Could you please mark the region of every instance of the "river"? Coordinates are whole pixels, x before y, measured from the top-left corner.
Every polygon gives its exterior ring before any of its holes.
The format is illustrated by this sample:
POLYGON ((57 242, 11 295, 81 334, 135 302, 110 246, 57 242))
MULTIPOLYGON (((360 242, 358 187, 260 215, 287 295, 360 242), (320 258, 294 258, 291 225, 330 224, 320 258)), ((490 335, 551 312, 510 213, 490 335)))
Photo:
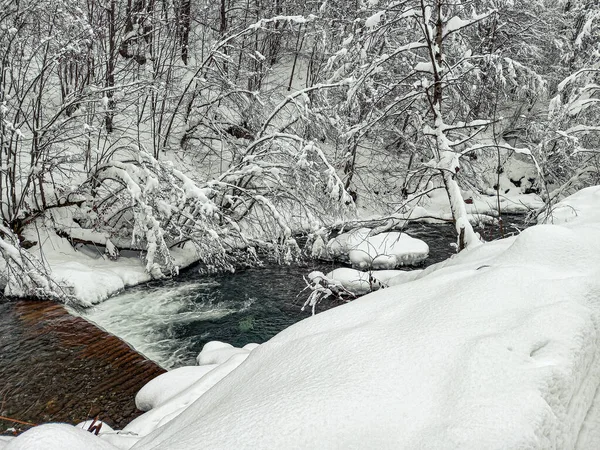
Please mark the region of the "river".
MULTIPOLYGON (((266 263, 264 267, 239 270, 234 273, 215 276, 199 275, 197 270, 192 268, 185 271, 176 279, 157 281, 129 289, 93 308, 83 311, 82 316, 125 340, 137 350, 167 369, 195 363, 195 359, 204 344, 212 340, 224 341, 238 347, 252 342, 262 343, 292 324, 309 316, 310 310, 302 311, 301 307, 308 295, 303 277, 315 269, 327 273, 341 264, 310 261, 288 266, 266 263)), ((456 240, 454 226, 448 225, 410 224, 406 230, 411 236, 424 240, 431 248, 424 267, 442 261, 456 252, 451 245, 456 240)), ((508 216, 505 220, 509 232, 520 229, 524 226, 522 216, 508 216)), ((340 303, 324 301, 319 310, 328 309, 340 303)), ((479 230, 487 235, 498 232, 497 226, 479 230)))
MULTIPOLYGON (((144 383, 161 372, 160 368, 143 359, 117 339, 99 330, 79 317, 85 318, 118 337, 148 358, 166 369, 193 364, 203 345, 210 340, 218 340, 241 346, 251 342, 262 343, 290 325, 310 316, 310 312, 300 310, 308 294, 303 276, 314 270, 326 272, 341 266, 337 263, 306 261, 287 266, 267 262, 264 267, 239 270, 234 273, 210 276, 202 275, 193 267, 182 272, 178 278, 152 282, 128 289, 95 307, 67 314, 62 306, 46 302, 9 301, 0 298, 0 415, 37 423, 51 420, 78 421, 98 414, 111 425, 120 427, 137 415, 132 397, 144 383)), ((404 231, 429 243, 430 253, 425 266, 444 260, 454 254, 455 231, 451 225, 412 224, 404 231)), ((506 219, 508 230, 524 228, 522 216, 513 216, 506 219)), ((340 303, 325 301, 317 311, 334 307, 340 303)), ((491 233, 497 233, 497 226, 480 231, 489 239, 491 233)), ((0 420, 0 431, 12 426, 20 427, 0 420)))

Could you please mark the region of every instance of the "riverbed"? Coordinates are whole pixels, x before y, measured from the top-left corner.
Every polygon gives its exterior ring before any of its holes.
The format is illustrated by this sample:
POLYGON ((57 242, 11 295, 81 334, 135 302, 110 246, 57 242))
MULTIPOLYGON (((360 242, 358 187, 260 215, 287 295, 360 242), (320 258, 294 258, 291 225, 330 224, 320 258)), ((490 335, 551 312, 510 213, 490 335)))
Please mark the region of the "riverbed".
MULTIPOLYGON (((214 340, 226 342, 236 346, 264 342, 282 330, 311 315, 309 307, 305 312, 301 308, 308 295, 304 278, 314 269, 326 273, 342 265, 340 263, 317 261, 305 261, 287 266, 267 262, 263 267, 246 269, 214 276, 199 275, 197 268, 190 268, 174 279, 153 282, 129 289, 99 305, 81 312, 82 316, 125 340, 137 350, 167 369, 195 363, 195 359, 205 343, 214 340)), ((404 269, 422 268, 444 260, 455 254, 455 249, 452 245, 456 240, 454 226, 450 224, 434 225, 415 223, 405 229, 411 236, 424 240, 430 247, 429 256, 423 265, 404 269)), ((506 216, 505 231, 516 232, 524 227, 523 216, 506 216)), ((498 226, 489 226, 478 230, 489 239, 499 236, 498 226)), ((341 305, 334 301, 325 301, 317 307, 317 312, 341 305)))

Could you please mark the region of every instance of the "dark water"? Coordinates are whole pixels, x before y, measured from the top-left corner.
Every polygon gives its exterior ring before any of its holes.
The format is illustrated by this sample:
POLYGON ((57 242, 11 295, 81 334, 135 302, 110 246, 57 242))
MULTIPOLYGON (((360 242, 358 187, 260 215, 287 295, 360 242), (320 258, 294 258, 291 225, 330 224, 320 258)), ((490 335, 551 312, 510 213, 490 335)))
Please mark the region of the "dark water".
MULTIPOLYGON (((183 272, 176 279, 150 283, 130 289, 93 308, 84 311, 82 315, 110 332, 120 336, 148 357, 168 368, 195 363, 195 358, 206 342, 216 340, 240 346, 253 342, 261 343, 269 339, 283 329, 309 316, 310 309, 302 312, 301 308, 308 295, 303 277, 313 270, 327 272, 339 266, 327 263, 296 264, 285 266, 266 263, 264 267, 239 270, 234 273, 214 276, 199 275, 195 268, 183 272)), ((324 302, 318 310, 339 306, 339 302, 324 302)))
POLYGON ((139 414, 134 404, 134 396, 143 385, 163 372, 157 365, 145 359, 116 337, 111 336, 84 320, 68 313, 63 306, 51 302, 27 301, 1 301, 0 306, 0 417, 0 433, 10 428, 20 431, 28 429, 30 425, 8 421, 5 417, 33 424, 54 421, 66 422, 75 424, 97 416, 111 426, 122 427, 139 414))
MULTIPOLYGON (((130 289, 83 313, 85 317, 124 339, 145 355, 167 368, 195 364, 195 358, 207 341, 219 340, 239 347, 252 342, 262 343, 290 325, 310 316, 310 308, 302 312, 301 307, 308 296, 308 291, 302 292, 306 285, 303 277, 315 269, 326 273, 341 265, 336 263, 309 262, 287 266, 266 263, 264 267, 241 270, 235 273, 216 276, 202 276, 193 268, 184 272, 176 279, 151 283, 130 289)), ((424 240, 430 246, 430 254, 423 267, 446 259, 456 253, 451 244, 457 240, 453 225, 412 224, 404 230, 412 236, 424 240)), ((524 227, 523 218, 519 216, 505 217, 505 229, 509 231, 524 227)), ((501 232, 496 225, 478 229, 488 240, 501 232)), ((316 311, 338 306, 338 302, 324 301, 316 311)))

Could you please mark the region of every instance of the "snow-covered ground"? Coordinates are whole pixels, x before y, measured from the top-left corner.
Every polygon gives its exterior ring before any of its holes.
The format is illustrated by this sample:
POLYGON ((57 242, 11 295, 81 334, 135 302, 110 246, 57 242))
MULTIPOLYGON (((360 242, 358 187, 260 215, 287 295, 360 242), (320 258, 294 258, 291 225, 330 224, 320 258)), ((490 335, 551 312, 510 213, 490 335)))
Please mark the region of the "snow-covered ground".
POLYGON ((553 210, 554 225, 539 225, 526 230, 518 236, 481 245, 408 277, 396 285, 299 322, 250 352, 237 352, 229 359, 212 357, 203 362, 219 364, 190 385, 133 422, 123 434, 101 433, 100 440, 66 426, 46 425, 28 432, 10 442, 6 449, 38 449, 41 442, 65 448, 107 449, 112 447, 141 449, 252 448, 399 448, 587 449, 600 448, 600 331, 600 187, 590 187, 566 199, 553 210))
MULTIPOLYGON (((126 287, 140 284, 151 280, 152 276, 147 272, 145 265, 138 252, 122 252, 121 256, 116 260, 111 259, 102 246, 96 247, 81 244, 74 246, 66 239, 58 236, 51 227, 40 226, 27 230, 26 236, 38 243, 29 251, 41 260, 45 261, 57 280, 62 280, 65 284, 73 289, 73 293, 79 305, 86 307, 103 301, 126 287)), ((171 250, 177 267, 183 268, 198 260, 198 256, 192 243, 185 246, 171 250)), ((2 268, 2 261, 0 261, 0 271, 2 268)))

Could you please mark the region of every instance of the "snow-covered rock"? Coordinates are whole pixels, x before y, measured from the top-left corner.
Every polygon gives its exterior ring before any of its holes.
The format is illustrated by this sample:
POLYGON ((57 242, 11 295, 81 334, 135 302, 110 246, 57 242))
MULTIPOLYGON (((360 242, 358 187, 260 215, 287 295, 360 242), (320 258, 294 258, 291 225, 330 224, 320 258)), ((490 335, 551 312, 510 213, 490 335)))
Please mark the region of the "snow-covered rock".
POLYGON ((401 275, 405 271, 397 270, 376 270, 365 272, 349 268, 337 268, 327 274, 326 277, 337 282, 341 283, 344 288, 355 294, 360 295, 388 286, 390 280, 395 277, 401 275))
POLYGON ((248 354, 250 350, 243 348, 236 348, 229 344, 217 341, 213 341, 206 343, 197 358, 197 362, 199 366, 206 365, 217 365, 225 362, 235 355, 240 354, 248 354))
POLYGON ((340 235, 330 240, 327 245, 327 253, 331 258, 350 262, 353 267, 363 269, 393 269, 400 266, 418 264, 428 257, 429 247, 424 241, 410 237, 407 233, 395 232, 384 232, 370 237, 371 230, 367 228, 361 228, 340 235))

